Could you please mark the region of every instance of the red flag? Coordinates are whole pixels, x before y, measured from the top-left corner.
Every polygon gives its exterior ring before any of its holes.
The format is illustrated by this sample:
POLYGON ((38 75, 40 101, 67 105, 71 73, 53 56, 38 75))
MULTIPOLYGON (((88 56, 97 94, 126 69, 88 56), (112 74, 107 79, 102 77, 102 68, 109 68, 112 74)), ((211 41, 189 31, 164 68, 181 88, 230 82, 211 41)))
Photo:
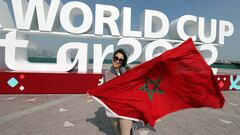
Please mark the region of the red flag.
POLYGON ((103 105, 122 118, 143 120, 145 124, 149 123, 153 127, 156 120, 167 114, 183 109, 190 108, 210 107, 215 108, 222 108, 225 100, 215 79, 211 69, 196 49, 191 39, 189 39, 176 48, 167 51, 161 55, 132 69, 121 76, 115 78, 94 89, 89 90, 88 93, 103 105))

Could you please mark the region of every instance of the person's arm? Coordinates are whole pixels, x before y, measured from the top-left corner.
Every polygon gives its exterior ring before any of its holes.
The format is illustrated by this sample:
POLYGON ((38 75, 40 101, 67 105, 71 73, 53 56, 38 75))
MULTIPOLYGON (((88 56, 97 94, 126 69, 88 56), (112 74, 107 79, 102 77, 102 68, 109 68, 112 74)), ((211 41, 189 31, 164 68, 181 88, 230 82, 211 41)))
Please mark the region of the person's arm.
POLYGON ((131 69, 130 65, 127 64, 125 67, 126 71, 130 70, 131 69))
POLYGON ((104 83, 112 79, 113 78, 112 74, 108 71, 104 71, 103 74, 103 83, 104 83))

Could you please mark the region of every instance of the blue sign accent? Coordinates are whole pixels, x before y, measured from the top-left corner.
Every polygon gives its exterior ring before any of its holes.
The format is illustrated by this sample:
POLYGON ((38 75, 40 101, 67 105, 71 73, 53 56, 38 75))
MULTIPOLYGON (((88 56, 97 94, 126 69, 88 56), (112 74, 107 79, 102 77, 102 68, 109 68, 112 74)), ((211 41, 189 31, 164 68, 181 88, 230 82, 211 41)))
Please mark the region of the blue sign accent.
POLYGON ((12 87, 12 88, 16 86, 18 83, 18 81, 13 77, 10 79, 9 79, 7 83, 8 83, 8 85, 12 87))
POLYGON ((237 75, 235 80, 233 80, 233 75, 230 75, 230 82, 231 84, 229 88, 231 91, 234 87, 236 90, 240 90, 240 84, 238 85, 239 80, 240 82, 240 75, 237 75))

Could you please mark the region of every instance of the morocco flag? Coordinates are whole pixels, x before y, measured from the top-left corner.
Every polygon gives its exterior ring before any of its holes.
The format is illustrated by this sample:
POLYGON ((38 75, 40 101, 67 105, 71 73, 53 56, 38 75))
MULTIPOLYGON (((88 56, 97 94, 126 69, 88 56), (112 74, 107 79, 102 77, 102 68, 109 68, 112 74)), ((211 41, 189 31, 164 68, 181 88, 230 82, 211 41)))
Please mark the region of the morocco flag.
POLYGON ((141 120, 153 127, 156 120, 167 114, 183 109, 190 108, 210 107, 213 108, 222 108, 224 104, 224 98, 220 91, 220 89, 215 79, 211 69, 196 49, 191 38, 175 48, 167 51, 161 55, 136 67, 122 75, 113 79, 94 89, 88 90, 89 94, 118 117, 133 120, 141 120))

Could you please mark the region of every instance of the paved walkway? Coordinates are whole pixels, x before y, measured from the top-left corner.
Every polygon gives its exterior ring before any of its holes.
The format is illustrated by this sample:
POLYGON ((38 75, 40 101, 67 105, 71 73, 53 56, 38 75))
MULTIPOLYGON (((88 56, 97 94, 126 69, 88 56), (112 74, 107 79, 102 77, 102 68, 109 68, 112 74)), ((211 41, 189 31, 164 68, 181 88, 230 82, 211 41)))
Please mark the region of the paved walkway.
MULTIPOLYGON (((104 108, 99 105, 96 101, 89 99, 84 95, 0 95, 0 135, 114 135, 109 119, 105 116, 104 108)), ((143 135, 240 135, 240 92, 227 91, 229 92, 223 92, 226 99, 226 103, 223 109, 217 110, 207 108, 197 109, 190 109, 177 112, 166 116, 158 121, 154 130, 146 130, 142 128, 139 129, 133 134, 137 135, 140 133, 143 135)))

